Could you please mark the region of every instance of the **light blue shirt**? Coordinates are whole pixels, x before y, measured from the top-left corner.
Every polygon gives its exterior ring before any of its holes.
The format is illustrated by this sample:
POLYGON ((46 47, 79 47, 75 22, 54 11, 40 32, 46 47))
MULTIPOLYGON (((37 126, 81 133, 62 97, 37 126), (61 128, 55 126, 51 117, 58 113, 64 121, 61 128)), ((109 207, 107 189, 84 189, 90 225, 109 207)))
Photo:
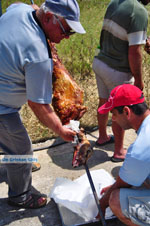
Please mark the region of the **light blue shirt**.
POLYGON ((130 145, 129 149, 128 149, 126 157, 122 167, 120 169, 119 175, 122 180, 131 185, 136 186, 140 186, 146 179, 150 177, 150 115, 148 115, 142 123, 140 127, 137 132, 137 137, 134 143, 130 145))
POLYGON ((7 10, 0 18, 0 94, 0 114, 5 114, 15 112, 19 110, 23 104, 25 104, 28 99, 34 102, 43 104, 47 104, 51 103, 52 95, 52 77, 53 63, 48 51, 47 42, 44 32, 34 18, 32 13, 33 9, 31 6, 21 3, 17 4, 12 4, 7 10))

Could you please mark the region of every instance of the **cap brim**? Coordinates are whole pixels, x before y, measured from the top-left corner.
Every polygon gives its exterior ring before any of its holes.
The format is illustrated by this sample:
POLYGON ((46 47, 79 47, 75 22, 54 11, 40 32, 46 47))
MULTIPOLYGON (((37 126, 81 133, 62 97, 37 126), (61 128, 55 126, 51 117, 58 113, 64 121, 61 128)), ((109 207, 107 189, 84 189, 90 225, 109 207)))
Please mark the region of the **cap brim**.
POLYGON ((67 23, 70 27, 72 29, 76 32, 81 34, 85 34, 86 32, 82 26, 80 22, 76 21, 72 21, 72 20, 65 19, 67 23))
POLYGON ((113 108, 112 104, 109 102, 106 103, 99 108, 98 109, 98 113, 101 114, 105 114, 112 110, 113 108))

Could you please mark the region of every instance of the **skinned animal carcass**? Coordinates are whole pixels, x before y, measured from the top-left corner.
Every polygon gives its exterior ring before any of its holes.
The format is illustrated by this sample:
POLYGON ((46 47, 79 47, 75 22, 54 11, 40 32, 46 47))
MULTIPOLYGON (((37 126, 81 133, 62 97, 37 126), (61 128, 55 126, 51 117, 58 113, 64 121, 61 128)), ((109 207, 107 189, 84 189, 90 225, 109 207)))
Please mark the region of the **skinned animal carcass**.
POLYGON ((51 50, 53 61, 54 66, 53 69, 53 92, 52 105, 54 109, 54 110, 60 119, 63 125, 67 124, 72 120, 79 120, 84 114, 87 110, 87 109, 83 104, 83 92, 71 76, 59 58, 57 52, 57 50, 54 43, 49 43, 51 50))
POLYGON ((74 168, 77 167, 81 166, 86 164, 88 160, 91 156, 93 152, 93 150, 90 143, 87 138, 86 136, 83 128, 82 127, 78 133, 77 132, 78 141, 77 145, 74 147, 74 151, 73 156, 72 165, 74 168))

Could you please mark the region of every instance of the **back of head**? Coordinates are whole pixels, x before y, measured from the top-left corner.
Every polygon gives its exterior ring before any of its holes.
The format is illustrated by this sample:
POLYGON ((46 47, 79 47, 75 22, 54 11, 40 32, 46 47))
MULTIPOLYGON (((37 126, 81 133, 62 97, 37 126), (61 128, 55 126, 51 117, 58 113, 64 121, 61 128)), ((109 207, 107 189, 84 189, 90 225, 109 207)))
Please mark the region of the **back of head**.
POLYGON ((80 23, 80 11, 79 6, 76 0, 46 0, 45 3, 45 5, 52 13, 64 18, 72 30, 73 29, 75 32, 83 34, 86 33, 84 29, 80 23))

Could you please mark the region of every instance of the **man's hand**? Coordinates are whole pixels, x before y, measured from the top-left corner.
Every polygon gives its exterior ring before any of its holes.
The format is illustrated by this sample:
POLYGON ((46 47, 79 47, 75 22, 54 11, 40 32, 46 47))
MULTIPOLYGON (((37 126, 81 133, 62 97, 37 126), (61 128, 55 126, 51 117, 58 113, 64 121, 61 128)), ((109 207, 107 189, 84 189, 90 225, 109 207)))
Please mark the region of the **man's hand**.
MULTIPOLYGON (((101 190, 101 194, 103 194, 103 195, 100 200, 100 204, 103 215, 104 216, 105 216, 105 212, 107 207, 109 206, 109 202, 110 196, 113 191, 117 189, 123 188, 127 188, 132 186, 130 185, 125 182, 118 176, 115 183, 112 185, 106 187, 101 190)), ((100 218, 99 213, 96 218, 100 218)))
POLYGON ((29 100, 28 99, 28 104, 29 106, 40 121, 44 125, 52 130, 66 141, 73 141, 76 134, 76 132, 63 126, 60 120, 49 104, 41 104, 33 102, 29 100))
POLYGON ((139 80, 138 82, 138 79, 135 79, 134 84, 136 86, 140 89, 143 90, 144 86, 144 85, 143 81, 139 80))
POLYGON ((35 4, 33 4, 31 5, 34 10, 39 10, 39 6, 35 4))
POLYGON ((76 132, 71 129, 67 128, 64 126, 63 125, 63 129, 61 134, 60 135, 64 140, 69 142, 74 141, 74 138, 76 134, 76 132))
POLYGON ((146 43, 144 49, 149 55, 150 53, 150 37, 148 37, 146 41, 146 43))
POLYGON ((105 192, 106 194, 107 190, 113 185, 108 186, 103 188, 102 187, 101 193, 99 194, 104 195, 105 192))
MULTIPOLYGON (((100 193, 102 195, 103 195, 113 186, 111 185, 108 186, 103 188, 102 189, 100 193)), ((100 201, 100 205, 102 210, 103 216, 105 216, 106 207, 105 206, 102 202, 102 198, 100 201)), ((99 214, 95 217, 98 219, 100 219, 100 214, 99 214)))

